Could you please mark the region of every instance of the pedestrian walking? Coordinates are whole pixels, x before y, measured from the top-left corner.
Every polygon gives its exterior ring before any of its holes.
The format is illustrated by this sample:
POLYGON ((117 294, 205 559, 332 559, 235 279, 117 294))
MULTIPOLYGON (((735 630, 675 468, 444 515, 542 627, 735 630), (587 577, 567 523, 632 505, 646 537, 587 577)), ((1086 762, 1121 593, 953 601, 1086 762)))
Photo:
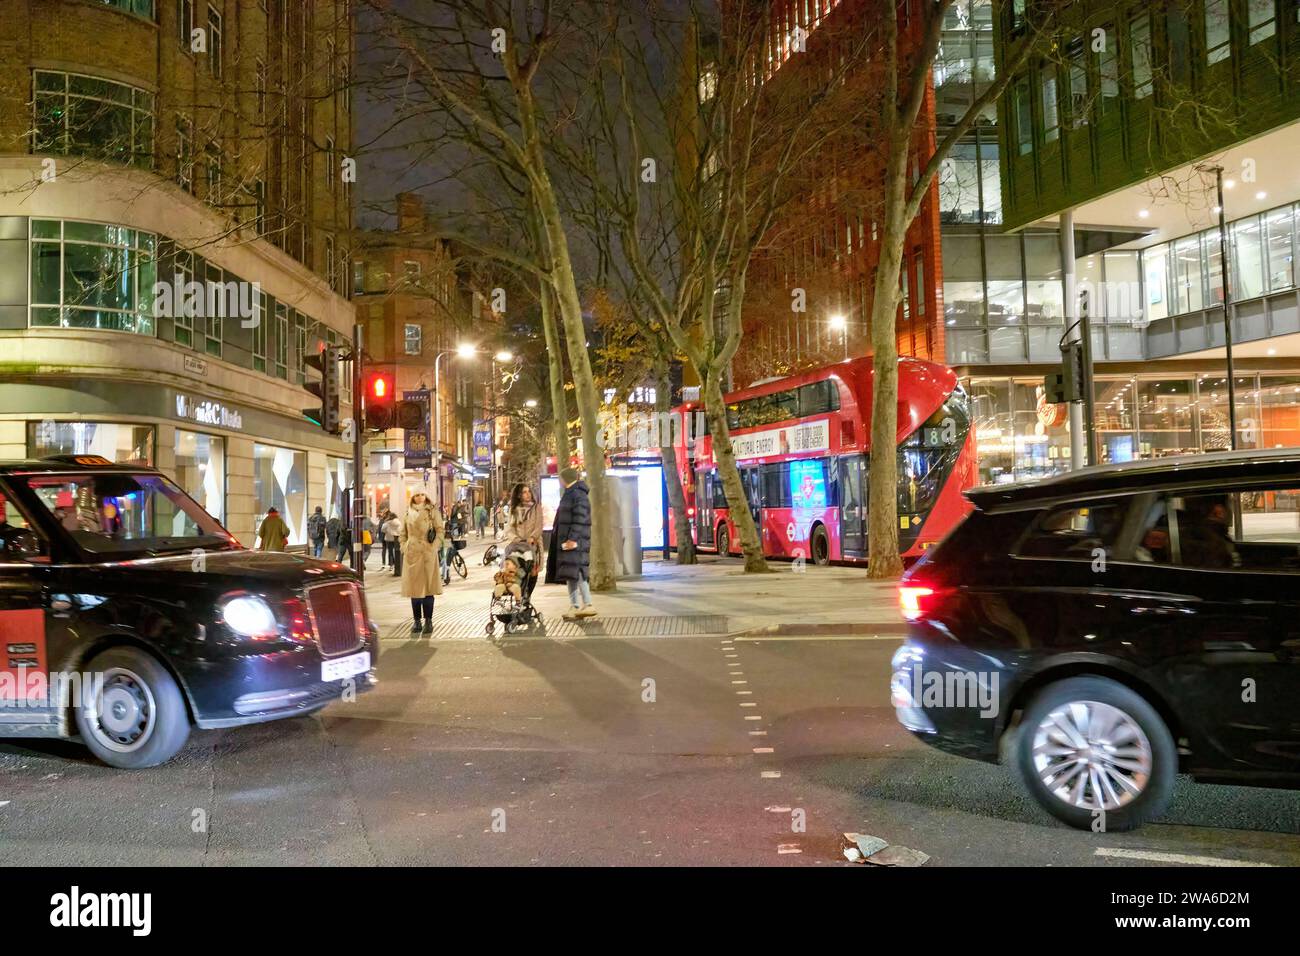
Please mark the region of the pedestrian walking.
POLYGON ((341 521, 338 542, 336 560, 341 563, 345 562, 351 553, 353 540, 352 529, 350 523, 341 521))
POLYGON ((337 516, 331 516, 326 523, 326 545, 331 554, 337 555, 339 547, 339 539, 342 528, 342 524, 341 519, 337 516))
POLYGON ((389 551, 389 564, 395 577, 400 577, 402 573, 402 566, 400 537, 402 522, 390 509, 387 515, 387 519, 383 527, 386 545, 389 551))
POLYGON ((318 558, 322 556, 327 534, 327 520, 323 514, 322 507, 317 506, 312 515, 308 518, 307 525, 308 538, 312 555, 318 558))
POLYGON ((362 520, 362 547, 361 566, 363 569, 372 549, 377 531, 377 526, 373 519, 367 515, 363 515, 362 520))
POLYGON ((275 507, 270 507, 258 530, 259 544, 260 549, 264 551, 286 551, 290 531, 288 527, 275 507))
POLYGON ((593 617, 597 613, 592 605, 589 577, 589 557, 591 534, 591 512, 588 487, 576 469, 569 467, 560 472, 561 481, 565 489, 555 515, 552 539, 558 543, 557 575, 568 587, 571 610, 562 616, 567 620, 593 617))
POLYGON ((432 630, 432 616, 436 595, 443 593, 438 557, 443 547, 445 526, 441 516, 423 491, 416 491, 401 522, 400 537, 402 556, 401 593, 412 601, 413 633, 431 634, 432 630))
POLYGON ((483 540, 488 519, 487 509, 480 500, 475 506, 474 511, 474 523, 476 527, 478 539, 483 540))

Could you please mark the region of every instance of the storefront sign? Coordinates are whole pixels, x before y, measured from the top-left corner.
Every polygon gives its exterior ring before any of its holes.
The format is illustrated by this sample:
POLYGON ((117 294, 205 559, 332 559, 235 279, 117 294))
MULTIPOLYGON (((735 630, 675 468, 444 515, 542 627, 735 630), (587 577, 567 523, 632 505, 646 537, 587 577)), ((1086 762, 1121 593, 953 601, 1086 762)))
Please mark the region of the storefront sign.
POLYGON ((423 423, 419 429, 404 429, 404 468, 414 470, 429 469, 432 465, 432 445, 430 435, 430 392, 426 389, 403 392, 403 400, 422 404, 424 411, 422 419, 423 423))
POLYGON ((800 453, 825 451, 829 449, 829 420, 825 420, 731 436, 736 459, 744 459, 800 453))
POLYGON ((492 434, 490 424, 484 421, 476 421, 473 433, 473 463, 477 466, 490 466, 492 462, 492 434))
POLYGON ((217 402, 199 399, 178 393, 175 397, 175 409, 177 417, 201 424, 236 430, 243 430, 243 422, 241 413, 217 402))

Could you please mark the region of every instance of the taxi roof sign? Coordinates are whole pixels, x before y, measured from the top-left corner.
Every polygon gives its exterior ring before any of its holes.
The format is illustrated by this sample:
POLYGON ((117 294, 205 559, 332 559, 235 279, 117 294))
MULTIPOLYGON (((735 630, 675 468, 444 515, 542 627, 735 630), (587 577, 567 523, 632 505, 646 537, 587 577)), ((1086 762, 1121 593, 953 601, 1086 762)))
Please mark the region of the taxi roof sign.
POLYGON ((110 460, 100 455, 52 455, 41 459, 45 461, 88 466, 98 466, 115 464, 110 460))

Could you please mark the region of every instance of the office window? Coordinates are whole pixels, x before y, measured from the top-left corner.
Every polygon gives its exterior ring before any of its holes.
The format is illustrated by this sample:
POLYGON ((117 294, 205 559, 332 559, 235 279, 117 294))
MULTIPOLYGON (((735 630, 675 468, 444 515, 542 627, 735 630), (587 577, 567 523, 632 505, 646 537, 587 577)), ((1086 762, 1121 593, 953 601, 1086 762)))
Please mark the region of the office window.
POLYGON ((326 166, 325 171, 328 192, 332 195, 336 193, 336 186, 339 175, 338 164, 336 154, 335 141, 332 136, 326 136, 325 142, 326 166))
POLYGON ((422 326, 418 324, 409 323, 404 325, 404 350, 406 355, 418 355, 422 354, 422 326))
POLYGON ((81 155, 142 167, 151 167, 153 162, 154 100, 152 93, 134 87, 86 75, 38 70, 34 72, 32 152, 81 155))
POLYGON ((1232 291, 1233 300, 1241 300, 1261 296, 1264 291, 1264 255, 1260 217, 1251 216, 1231 224, 1232 254, 1236 284, 1232 291))
POLYGON ((1263 214, 1266 241, 1268 290, 1273 291, 1290 288, 1294 285, 1293 266, 1294 257, 1293 242, 1293 227, 1294 207, 1288 206, 1263 214))
POLYGON ((1057 80, 1055 64, 1047 64, 1040 69, 1040 85, 1042 100, 1044 135, 1044 142, 1053 142, 1059 140, 1059 116, 1057 94, 1057 80))
POLYGON ((179 42, 184 50, 188 52, 191 50, 191 34, 194 27, 194 9, 193 0, 176 0, 178 35, 179 42))
MULTIPOLYGON (((234 299, 235 308, 231 308, 231 300, 223 284, 223 270, 207 263, 205 288, 206 296, 204 318, 204 348, 206 353, 218 358, 222 358, 222 324, 225 318, 237 316, 238 298, 234 299)), ((232 283, 239 281, 231 275, 232 283)))
POLYGON ((1276 29, 1276 13, 1275 0, 1247 0, 1247 8, 1249 35, 1249 44, 1253 45, 1275 35, 1276 29))
POLYGON ((275 340, 275 375, 283 379, 288 379, 290 328, 288 309, 283 303, 277 302, 275 308, 276 335, 275 340))
POLYGON ((326 261, 326 274, 327 282, 331 290, 337 290, 338 284, 338 261, 335 256, 335 245, 333 236, 327 235, 324 239, 324 254, 326 261))
POLYGON ((255 179, 253 188, 255 210, 254 229, 258 236, 264 235, 266 230, 266 185, 263 179, 255 179))
MULTIPOLYGON (((193 347, 195 310, 190 299, 186 297, 173 305, 173 337, 176 342, 183 345, 193 347)), ((194 255, 187 251, 175 251, 172 261, 173 273, 172 278, 176 288, 183 290, 194 280, 194 255)))
POLYGON ((353 289, 354 294, 363 294, 365 291, 365 264, 361 261, 354 261, 352 265, 353 289))
POLYGON ((256 121, 259 128, 265 127, 266 123, 267 70, 264 60, 259 57, 255 59, 254 83, 256 108, 256 121))
POLYGON ((208 39, 208 53, 209 71, 212 77, 219 79, 222 75, 223 65, 222 16, 215 8, 209 5, 207 9, 208 39))
POLYGON ((210 142, 205 149, 206 183, 206 202, 210 205, 217 206, 223 202, 223 187, 222 162, 219 147, 215 142, 210 142))
POLYGON ((1078 128, 1088 124, 1089 104, 1087 49, 1082 38, 1077 36, 1069 45, 1070 121, 1072 128, 1078 128))
POLYGON ((1206 59, 1207 64, 1214 64, 1231 56, 1231 35, 1229 17, 1230 0, 1204 0, 1204 16, 1206 59))
POLYGON ((71 221, 30 220, 30 325, 35 326, 102 329, 154 335, 153 287, 156 281, 155 235, 124 227, 71 221))
POLYGON ((1120 91, 1119 80, 1119 65, 1116 30, 1109 26, 1104 28, 1104 46, 1099 55, 1098 64, 1099 91, 1098 112, 1100 116, 1108 116, 1118 110, 1118 99, 1120 91))
POLYGON ((193 172, 192 123, 188 118, 179 115, 176 119, 175 132, 177 141, 176 160, 176 183, 187 192, 193 194, 194 190, 193 172))
POLYGON ((1137 100, 1151 96, 1153 89, 1151 24, 1149 14, 1144 12, 1129 21, 1130 54, 1132 62, 1132 72, 1134 96, 1137 100))
POLYGON ((101 3, 116 9, 153 21, 155 17, 154 0, 101 0, 101 3))
POLYGON ((258 371, 265 372, 267 367, 267 324, 268 298, 266 294, 259 292, 254 298, 254 324, 252 330, 252 344, 251 348, 253 368, 258 371))
POLYGON ((292 357, 294 372, 294 381, 300 385, 306 381, 306 369, 305 360, 307 356, 308 330, 308 317, 295 311, 292 316, 294 331, 294 349, 292 357))
POLYGON ((1173 248, 1173 281, 1176 307, 1174 315, 1201 309, 1203 298, 1201 279, 1202 275, 1200 256, 1200 236, 1190 236, 1178 241, 1173 248))
POLYGON ((1022 79, 1015 84, 1013 95, 1013 119, 1017 145, 1019 155, 1029 155, 1033 149, 1033 124, 1030 103, 1030 88, 1027 80, 1022 79))

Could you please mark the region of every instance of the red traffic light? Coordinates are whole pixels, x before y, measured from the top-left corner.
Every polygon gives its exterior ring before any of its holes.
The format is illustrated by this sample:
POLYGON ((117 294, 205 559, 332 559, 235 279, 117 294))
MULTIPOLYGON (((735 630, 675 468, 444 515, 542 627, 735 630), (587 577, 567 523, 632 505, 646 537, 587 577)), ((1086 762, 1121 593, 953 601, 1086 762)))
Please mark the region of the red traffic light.
POLYGON ((376 375, 372 381, 371 390, 372 395, 377 399, 387 399, 389 392, 389 383, 386 377, 382 375, 376 375))

